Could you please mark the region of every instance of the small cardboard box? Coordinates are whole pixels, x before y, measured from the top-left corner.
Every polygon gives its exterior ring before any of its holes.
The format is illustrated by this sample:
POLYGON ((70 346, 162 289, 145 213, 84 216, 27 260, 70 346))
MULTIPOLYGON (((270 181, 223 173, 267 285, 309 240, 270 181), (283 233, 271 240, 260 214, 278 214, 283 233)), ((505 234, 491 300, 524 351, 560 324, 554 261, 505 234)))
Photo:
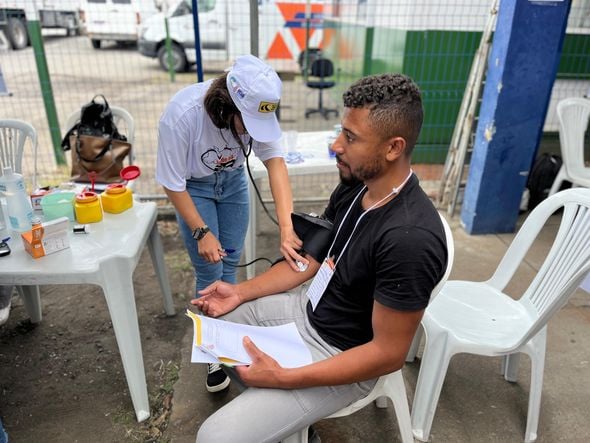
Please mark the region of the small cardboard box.
POLYGON ((33 258, 39 258, 64 249, 69 248, 69 241, 68 237, 69 221, 68 217, 61 217, 33 227, 31 231, 24 232, 21 235, 25 249, 33 258))

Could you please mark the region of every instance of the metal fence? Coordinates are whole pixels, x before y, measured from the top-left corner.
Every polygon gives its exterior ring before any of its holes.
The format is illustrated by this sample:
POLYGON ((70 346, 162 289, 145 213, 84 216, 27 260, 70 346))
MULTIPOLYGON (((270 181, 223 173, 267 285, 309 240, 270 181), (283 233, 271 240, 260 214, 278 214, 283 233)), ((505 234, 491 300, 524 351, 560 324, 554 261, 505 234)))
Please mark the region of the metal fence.
MULTIPOLYGON (((280 112, 282 128, 300 131, 328 130, 340 120, 332 114, 327 120, 317 113, 305 118, 305 109, 318 106, 318 91, 306 86, 302 65, 308 65, 318 50, 334 62, 336 86, 324 92, 324 105, 340 108, 342 91, 353 81, 364 75, 383 72, 403 72, 415 79, 423 91, 426 120, 414 157, 417 168, 426 180, 435 180, 445 158, 471 63, 489 11, 491 0, 338 0, 322 2, 259 0, 257 4, 258 54, 273 65, 284 81, 280 112), (310 48, 309 57, 300 57, 305 48, 310 48)), ((42 46, 35 44, 35 28, 28 27, 32 46, 20 50, 0 49, 0 118, 16 118, 30 122, 37 130, 39 138, 38 182, 44 185, 56 185, 68 179, 69 167, 61 163, 55 141, 66 133, 66 119, 96 94, 103 94, 111 104, 126 108, 135 119, 135 161, 143 170, 134 192, 153 198, 163 194, 154 178, 159 116, 171 96, 181 88, 197 81, 196 58, 191 1, 155 0, 79 0, 85 25, 79 36, 65 30, 42 29, 42 46), (124 7, 133 11, 131 28, 137 30, 137 21, 141 23, 135 37, 124 34, 124 7), (169 46, 161 37, 167 26, 171 38, 169 46), (138 34, 141 39, 139 45, 132 41, 138 34), (112 1, 113 11, 106 8, 112 1)), ((250 3, 245 0, 198 0, 202 65, 205 80, 220 74, 238 54, 249 53, 251 36, 250 3)), ((590 0, 573 1, 560 65, 545 125, 545 131, 557 131, 555 105, 560 98, 585 95, 590 88, 590 0)), ((327 178, 317 177, 304 183, 312 189, 327 178)), ((26 161, 25 174, 31 173, 31 158, 26 161)))

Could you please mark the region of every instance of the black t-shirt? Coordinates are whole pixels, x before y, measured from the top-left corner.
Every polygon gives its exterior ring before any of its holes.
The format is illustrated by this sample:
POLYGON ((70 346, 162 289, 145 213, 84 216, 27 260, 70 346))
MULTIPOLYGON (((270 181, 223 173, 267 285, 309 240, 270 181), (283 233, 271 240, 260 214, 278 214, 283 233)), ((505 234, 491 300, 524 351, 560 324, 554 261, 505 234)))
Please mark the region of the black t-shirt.
MULTIPOLYGON (((331 253, 337 261, 352 232, 351 239, 336 266, 334 274, 315 310, 308 303, 307 310, 310 322, 324 340, 342 350, 366 343, 372 339, 372 312, 374 300, 397 311, 416 311, 426 308, 432 290, 444 273, 447 260, 447 251, 444 230, 438 214, 432 203, 420 187, 418 178, 414 174, 397 196, 386 204, 370 211, 363 216, 353 233, 354 225, 364 211, 361 205, 362 195, 355 201, 337 237, 331 253)), ((333 193, 324 216, 334 223, 333 234, 334 236, 352 202, 362 189, 364 185, 348 186, 340 184, 333 193)))

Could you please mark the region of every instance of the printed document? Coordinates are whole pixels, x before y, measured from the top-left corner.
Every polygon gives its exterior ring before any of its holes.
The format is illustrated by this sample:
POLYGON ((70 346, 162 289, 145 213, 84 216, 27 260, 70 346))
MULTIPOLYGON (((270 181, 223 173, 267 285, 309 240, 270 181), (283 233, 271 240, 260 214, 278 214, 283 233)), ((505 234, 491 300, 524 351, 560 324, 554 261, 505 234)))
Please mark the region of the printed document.
POLYGON ((252 361, 244 347, 242 341, 247 335, 257 347, 277 361, 282 367, 289 368, 302 366, 312 363, 311 353, 305 344, 294 323, 267 327, 246 325, 220 320, 196 314, 188 310, 186 315, 193 320, 194 330, 194 338, 192 348, 191 362, 202 363, 221 363, 232 366, 241 365, 249 365, 252 361))

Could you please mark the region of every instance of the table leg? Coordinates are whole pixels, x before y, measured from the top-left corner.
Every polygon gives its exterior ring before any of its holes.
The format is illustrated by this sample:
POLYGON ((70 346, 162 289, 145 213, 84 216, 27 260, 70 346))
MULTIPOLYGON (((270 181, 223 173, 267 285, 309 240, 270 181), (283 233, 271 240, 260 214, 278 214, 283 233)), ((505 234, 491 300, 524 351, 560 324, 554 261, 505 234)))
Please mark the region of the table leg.
POLYGON ((40 297, 40 293, 39 286, 18 286, 17 289, 22 298, 24 303, 25 309, 32 323, 37 323, 41 322, 42 318, 42 311, 40 297))
POLYGON ((148 246, 152 261, 162 292, 164 303, 165 312, 169 316, 175 315, 174 305, 170 286, 165 264, 162 244, 156 221, 154 222, 148 240, 148 246))
POLYGON ((150 417, 150 413, 146 380, 145 375, 142 352, 132 278, 133 267, 126 258, 114 258, 101 263, 100 285, 103 289, 120 353, 128 385, 138 422, 143 421, 150 417))
MULTIPOLYGON (((257 218, 257 199, 255 190, 250 180, 248 181, 249 201, 249 220, 248 227, 245 239, 244 250, 244 254, 245 262, 248 263, 255 259, 256 251, 257 218)), ((247 279, 253 278, 255 274, 255 263, 246 268, 246 273, 247 279)))

